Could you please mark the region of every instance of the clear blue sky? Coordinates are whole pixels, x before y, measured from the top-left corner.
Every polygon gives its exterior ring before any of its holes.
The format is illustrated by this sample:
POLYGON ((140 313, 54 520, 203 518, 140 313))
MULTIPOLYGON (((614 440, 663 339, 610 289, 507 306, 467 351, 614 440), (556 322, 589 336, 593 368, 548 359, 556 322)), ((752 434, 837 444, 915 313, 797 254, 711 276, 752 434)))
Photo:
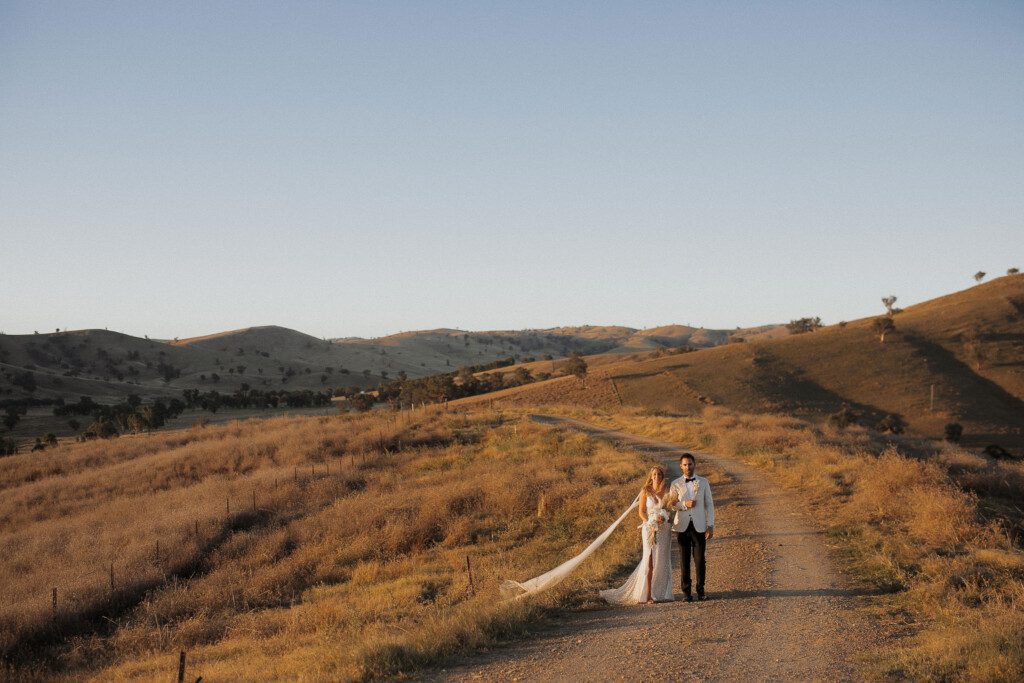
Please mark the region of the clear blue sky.
POLYGON ((325 3, 48 2, 0 0, 0 330, 11 333, 97 326, 156 337, 189 336, 250 325, 279 324, 320 336, 372 335, 443 326, 484 329, 584 324, 745 326, 819 314, 827 323, 880 312, 882 295, 897 294, 902 306, 969 286, 974 272, 1024 267, 1024 14, 1022 2, 500 3, 407 2, 325 3))

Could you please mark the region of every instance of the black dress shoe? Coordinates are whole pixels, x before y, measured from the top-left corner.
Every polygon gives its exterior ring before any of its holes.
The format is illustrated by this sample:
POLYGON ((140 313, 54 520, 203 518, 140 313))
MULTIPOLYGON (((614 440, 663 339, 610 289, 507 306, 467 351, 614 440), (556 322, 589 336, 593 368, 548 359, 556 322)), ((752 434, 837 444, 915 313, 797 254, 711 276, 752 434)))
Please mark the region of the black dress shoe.
POLYGON ((705 601, 706 599, 706 595, 702 593, 699 593, 697 596, 697 600, 700 601, 705 601))
POLYGON ((690 594, 686 594, 685 596, 685 600, 688 602, 693 602, 693 596, 690 594))

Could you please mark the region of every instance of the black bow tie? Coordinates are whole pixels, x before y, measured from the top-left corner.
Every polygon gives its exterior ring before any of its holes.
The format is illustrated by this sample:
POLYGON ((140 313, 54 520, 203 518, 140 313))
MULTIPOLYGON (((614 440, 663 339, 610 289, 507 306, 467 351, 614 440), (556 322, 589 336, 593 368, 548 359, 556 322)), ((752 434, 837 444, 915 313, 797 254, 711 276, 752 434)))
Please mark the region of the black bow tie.
POLYGON ((690 477, 692 478, 685 478, 685 482, 690 482, 695 481, 695 477, 690 477))

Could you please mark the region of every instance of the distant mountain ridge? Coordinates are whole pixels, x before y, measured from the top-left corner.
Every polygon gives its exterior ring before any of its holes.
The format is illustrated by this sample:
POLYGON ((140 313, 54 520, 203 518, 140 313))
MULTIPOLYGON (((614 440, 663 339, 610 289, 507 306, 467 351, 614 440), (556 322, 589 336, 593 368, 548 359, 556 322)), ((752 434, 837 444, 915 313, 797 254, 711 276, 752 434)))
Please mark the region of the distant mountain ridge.
POLYGON ((518 361, 565 356, 575 351, 585 354, 633 352, 637 350, 686 346, 702 348, 718 345, 737 335, 769 334, 784 329, 780 325, 722 331, 674 325, 643 330, 619 326, 584 326, 543 329, 470 332, 448 328, 403 332, 375 339, 351 338, 323 339, 278 325, 250 327, 171 341, 142 338, 105 330, 81 330, 23 335, 0 335, 0 399, 33 396, 41 398, 92 396, 100 400, 121 400, 130 393, 145 396, 177 396, 185 388, 231 392, 245 385, 255 388, 322 389, 344 386, 371 387, 402 374, 416 378, 511 357, 518 361))

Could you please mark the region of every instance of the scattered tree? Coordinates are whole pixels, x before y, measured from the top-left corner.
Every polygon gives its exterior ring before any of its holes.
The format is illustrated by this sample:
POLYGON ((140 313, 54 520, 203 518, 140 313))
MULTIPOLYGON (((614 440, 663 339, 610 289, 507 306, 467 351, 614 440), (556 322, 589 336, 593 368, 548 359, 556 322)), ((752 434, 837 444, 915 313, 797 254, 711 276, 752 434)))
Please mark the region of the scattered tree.
POLYGON ((10 381, 14 385, 20 387, 29 393, 33 393, 37 387, 35 376, 33 372, 25 370, 27 371, 14 374, 10 381))
POLYGON ((820 317, 806 317, 799 319, 790 321, 786 326, 791 334, 798 334, 812 332, 821 327, 821 321, 820 317))
POLYGON ((22 411, 17 405, 8 405, 5 410, 5 414, 3 422, 5 426, 8 430, 12 430, 20 420, 22 411))
POLYGON ((166 410, 162 402, 158 402, 152 405, 145 405, 140 412, 144 425, 148 432, 159 428, 165 424, 166 410))
POLYGON ((373 407, 375 400, 371 394, 361 393, 350 397, 350 402, 355 409, 360 412, 367 412, 373 407))
POLYGON ((884 343, 886 335, 896 330, 895 322, 889 317, 880 317, 873 320, 873 329, 875 333, 879 335, 880 343, 884 343))
POLYGON ((461 386, 471 386, 476 380, 475 375, 470 367, 461 367, 457 373, 457 377, 461 386))
POLYGON ((894 314, 894 305, 898 298, 894 295, 890 295, 882 298, 882 302, 886 308, 887 314, 891 318, 894 314))
POLYGON ((953 443, 960 443, 963 433, 963 428, 961 424, 955 422, 946 424, 944 430, 944 437, 946 441, 953 443))
POLYGON ((979 283, 985 278, 986 274, 984 271, 978 271, 974 276, 975 281, 979 283))
POLYGON ((566 366, 566 372, 575 376, 585 383, 585 379, 588 369, 588 365, 580 353, 574 350, 570 356, 566 366))
POLYGON ((140 433, 147 427, 139 414, 134 413, 127 417, 126 426, 127 430, 133 433, 140 433))
POLYGON ((105 439, 119 436, 117 428, 109 418, 103 417, 93 422, 83 434, 84 439, 103 438, 105 439))
POLYGON ((1007 275, 1016 275, 1020 273, 1019 269, 1015 267, 1012 267, 1007 270, 1007 275))

